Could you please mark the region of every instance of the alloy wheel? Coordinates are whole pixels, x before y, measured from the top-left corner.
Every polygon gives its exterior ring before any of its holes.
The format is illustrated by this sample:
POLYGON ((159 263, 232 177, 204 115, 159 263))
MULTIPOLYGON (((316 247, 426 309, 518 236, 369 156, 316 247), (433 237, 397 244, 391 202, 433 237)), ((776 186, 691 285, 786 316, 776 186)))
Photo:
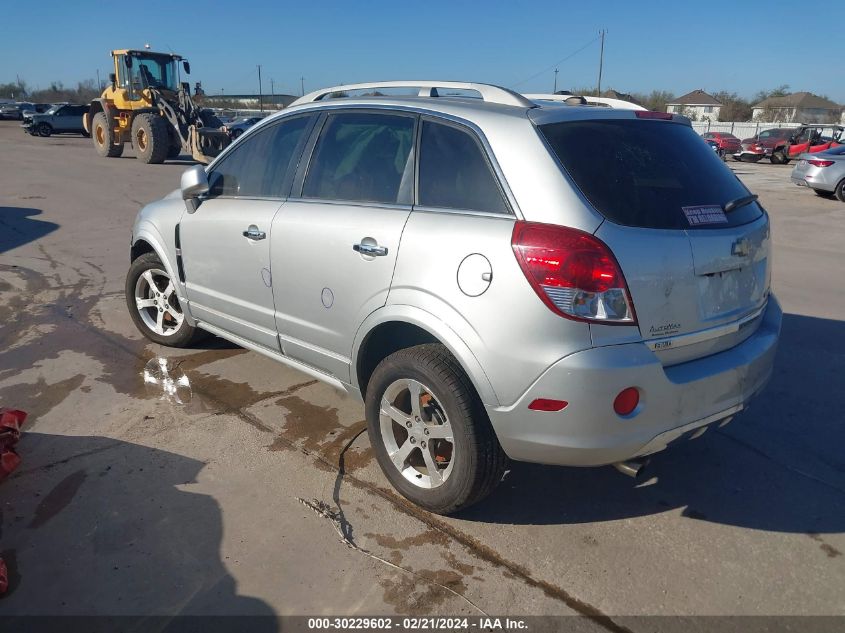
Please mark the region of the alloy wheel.
POLYGON ((148 269, 138 278, 135 288, 135 302, 142 321, 152 331, 161 336, 171 336, 179 330, 184 320, 184 316, 172 281, 165 271, 158 269, 148 269))
POLYGON ((451 474, 454 462, 454 438, 451 424, 444 410, 430 389, 416 380, 402 378, 391 383, 385 391, 380 404, 379 419, 381 438, 391 462, 407 481, 421 488, 430 489, 443 485, 451 474))

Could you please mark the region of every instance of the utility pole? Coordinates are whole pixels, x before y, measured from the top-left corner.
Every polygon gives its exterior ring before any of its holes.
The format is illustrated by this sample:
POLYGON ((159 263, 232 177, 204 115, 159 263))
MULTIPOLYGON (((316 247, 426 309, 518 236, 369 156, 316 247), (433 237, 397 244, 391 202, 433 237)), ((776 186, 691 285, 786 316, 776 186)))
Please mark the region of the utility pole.
POLYGON ((600 61, 599 68, 598 77, 597 96, 601 96, 601 82, 603 66, 603 54, 605 37, 606 33, 606 29, 602 29, 599 33, 601 37, 600 61))
POLYGON ((301 76, 301 96, 304 96, 304 76, 301 76))
POLYGON ((99 69, 96 70, 97 78, 97 86, 98 92, 102 92, 102 85, 100 81, 100 78, 99 69))
POLYGON ((275 79, 271 78, 271 107, 275 109, 276 105, 275 96, 274 84, 274 80, 275 79))
POLYGON ((555 67, 554 74, 554 83, 553 94, 557 93, 557 81, 559 69, 555 67))
POLYGON ((259 107, 261 112, 263 113, 263 103, 262 92, 261 69, 261 64, 257 65, 258 70, 259 90, 259 107))

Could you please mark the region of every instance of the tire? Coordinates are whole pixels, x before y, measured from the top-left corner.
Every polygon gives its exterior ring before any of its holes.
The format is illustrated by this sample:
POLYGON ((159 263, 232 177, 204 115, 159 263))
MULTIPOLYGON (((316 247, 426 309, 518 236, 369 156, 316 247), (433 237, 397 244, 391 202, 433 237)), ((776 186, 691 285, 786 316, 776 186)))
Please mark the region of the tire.
POLYGON ((175 159, 181 155, 182 151, 181 143, 171 143, 168 149, 167 159, 175 159))
POLYGON ((734 161, 741 162, 742 162, 742 158, 741 156, 733 155, 733 157, 734 161))
POLYGON ((845 203, 845 178, 839 182, 835 190, 834 194, 837 200, 841 202, 845 203))
POLYGON ((244 133, 245 132, 241 129, 236 128, 232 131, 231 135, 233 139, 236 139, 244 133))
POLYGON ((52 132, 52 127, 47 123, 39 123, 36 129, 38 136, 43 137, 47 137, 51 136, 52 132))
POLYGON ((773 164, 788 164, 789 160, 786 155, 784 150, 778 150, 773 152, 770 158, 770 162, 773 164))
POLYGON ((123 144, 113 145, 114 135, 113 130, 109 119, 104 112, 97 112, 92 119, 91 128, 91 137, 96 150, 99 155, 103 157, 118 157, 122 155, 123 151, 123 144))
POLYGON ((156 253, 150 252, 139 257, 132 262, 126 277, 125 292, 127 307, 134 323, 141 333, 150 340, 161 345, 180 348, 189 346, 198 333, 197 329, 189 325, 184 316, 170 278, 156 253), (143 307, 138 305, 139 300, 149 303, 143 307), (168 294, 164 293, 171 288, 168 294))
POLYGON ((755 163, 759 162, 764 157, 762 155, 758 156, 749 157, 747 162, 755 163))
POLYGON ((385 358, 374 370, 366 390, 365 406, 369 437, 381 469, 394 488, 408 500, 434 513, 451 514, 476 503, 491 493, 501 480, 507 461, 480 400, 464 371, 443 345, 427 344, 401 350, 385 358), (393 415, 384 414, 383 400, 390 402, 393 415), (416 409, 410 404, 415 398, 410 394, 417 389, 420 393, 416 409), (402 471, 394 462, 391 456, 402 461, 402 471))
POLYGON ((835 192, 825 191, 826 190, 813 189, 814 192, 817 196, 825 198, 832 198, 835 196, 835 192))
POLYGON ((166 159, 171 145, 168 123, 160 116, 155 114, 145 113, 136 116, 132 122, 132 142, 139 160, 148 164, 160 164, 166 159))

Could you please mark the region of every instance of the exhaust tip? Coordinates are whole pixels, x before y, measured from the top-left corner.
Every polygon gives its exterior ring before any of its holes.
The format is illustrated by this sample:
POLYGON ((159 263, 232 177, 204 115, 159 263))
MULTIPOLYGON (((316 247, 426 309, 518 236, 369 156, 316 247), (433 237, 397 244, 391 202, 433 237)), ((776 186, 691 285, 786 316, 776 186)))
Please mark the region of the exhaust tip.
POLYGON ((621 473, 633 478, 638 478, 649 461, 646 457, 642 459, 635 459, 614 463, 613 466, 621 473))

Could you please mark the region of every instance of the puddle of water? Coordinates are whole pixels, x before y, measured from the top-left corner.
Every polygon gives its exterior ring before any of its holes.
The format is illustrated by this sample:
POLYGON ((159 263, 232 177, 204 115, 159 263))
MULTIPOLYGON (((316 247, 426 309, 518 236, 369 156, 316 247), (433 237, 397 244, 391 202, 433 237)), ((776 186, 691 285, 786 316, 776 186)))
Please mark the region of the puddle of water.
POLYGON ((142 373, 145 389, 149 395, 165 401, 177 404, 187 404, 191 401, 193 394, 189 380, 186 374, 182 371, 177 363, 167 358, 154 357, 146 365, 142 373))

